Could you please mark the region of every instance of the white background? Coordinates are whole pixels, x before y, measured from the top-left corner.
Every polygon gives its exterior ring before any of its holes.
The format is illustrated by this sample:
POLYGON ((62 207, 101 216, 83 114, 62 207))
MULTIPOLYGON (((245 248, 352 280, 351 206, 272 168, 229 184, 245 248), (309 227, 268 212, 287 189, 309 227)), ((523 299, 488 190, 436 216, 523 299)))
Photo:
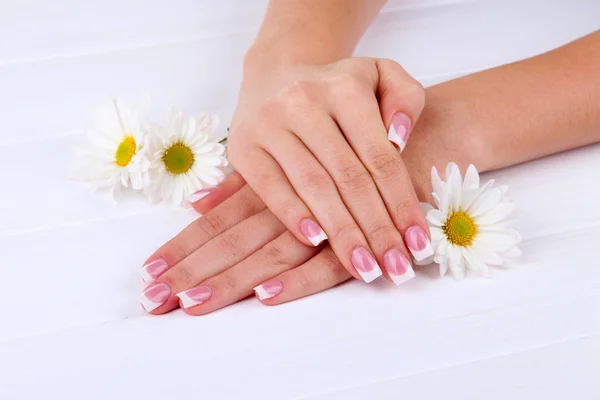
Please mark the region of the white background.
MULTIPOLYGON (((420 269, 417 278, 398 288, 382 281, 368 286, 355 281, 319 295, 272 309, 252 299, 205 317, 191 318, 178 311, 162 317, 144 316, 137 303, 140 264, 154 250, 196 217, 192 212, 148 205, 140 200, 117 205, 67 180, 73 149, 93 107, 117 94, 131 100, 151 94, 157 116, 171 104, 190 112, 208 110, 220 113, 226 122, 233 109, 243 54, 259 26, 266 1, 132 0, 94 2, 25 0, 0 2, 0 360, 0 399, 159 399, 183 397, 221 399, 481 399, 600 399, 600 263, 597 258, 600 241, 600 146, 592 146, 487 175, 509 185, 523 215, 519 227, 524 237, 522 267, 496 273, 493 280, 470 278, 462 282, 437 277, 434 270, 420 269)), ((600 28, 600 2, 593 0, 506 1, 398 0, 389 2, 360 45, 356 54, 394 58, 426 85, 549 50, 600 28)))

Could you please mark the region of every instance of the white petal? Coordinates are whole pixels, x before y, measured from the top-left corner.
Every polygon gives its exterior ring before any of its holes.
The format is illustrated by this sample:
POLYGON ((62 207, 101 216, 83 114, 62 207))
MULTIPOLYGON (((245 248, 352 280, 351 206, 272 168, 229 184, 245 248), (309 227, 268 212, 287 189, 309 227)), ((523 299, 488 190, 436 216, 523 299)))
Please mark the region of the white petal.
POLYGON ((441 179, 437 170, 434 165, 431 171, 431 175, 432 185, 434 192, 440 194, 442 191, 442 187, 441 183, 442 183, 441 179))
POLYGON ((439 265, 440 276, 444 276, 447 272, 448 268, 448 263, 446 258, 442 259, 444 260, 440 260, 439 265))
POLYGON ((440 206, 440 197, 438 193, 434 192, 433 191, 432 196, 434 199, 435 204, 438 208, 442 208, 440 206))
POLYGON ((132 172, 134 173, 130 173, 130 179, 132 184, 132 188, 135 190, 139 190, 143 188, 144 184, 144 183, 141 172, 132 172))
POLYGON ((435 226, 440 227, 444 225, 446 221, 447 218, 445 214, 439 210, 435 209, 431 209, 427 214, 427 220, 432 224, 435 226))
POLYGON ((463 188, 466 189, 472 189, 479 188, 480 180, 478 172, 476 168, 472 163, 468 168, 466 172, 463 184, 463 188))
POLYGON ((440 242, 436 250, 436 254, 443 256, 447 255, 448 249, 450 246, 450 244, 446 238, 444 237, 440 242))
POLYGON ((481 255, 490 253, 495 252, 502 252, 507 250, 511 247, 515 245, 517 242, 514 237, 509 236, 509 235, 493 233, 481 233, 474 241, 472 246, 475 252, 481 255))
POLYGON ((448 258, 449 268, 453 275, 453 277, 459 280, 464 278, 464 264, 461 250, 457 247, 452 245, 448 249, 448 258))
POLYGON ((467 211, 473 218, 475 218, 486 213, 498 205, 501 201, 502 195, 500 190, 496 189, 492 189, 485 192, 479 197, 467 211))
POLYGON ((430 227, 430 231, 432 239, 432 242, 435 243, 439 242, 443 239, 445 239, 445 236, 443 232, 440 228, 436 227, 430 227))
POLYGON ((490 253, 485 256, 485 263, 489 264, 490 265, 502 265, 503 263, 503 258, 497 253, 490 253))
POLYGON ((482 261, 471 252, 464 248, 463 247, 462 254, 467 267, 471 270, 477 273, 487 276, 489 271, 489 267, 482 261))
POLYGON ((510 248, 505 252, 503 254, 504 257, 513 258, 518 257, 522 254, 521 250, 517 247, 515 246, 513 246, 510 248))
POLYGON ((476 219, 476 223, 480 225, 489 225, 497 223, 511 216, 511 215, 516 209, 516 205, 513 203, 501 203, 476 219))

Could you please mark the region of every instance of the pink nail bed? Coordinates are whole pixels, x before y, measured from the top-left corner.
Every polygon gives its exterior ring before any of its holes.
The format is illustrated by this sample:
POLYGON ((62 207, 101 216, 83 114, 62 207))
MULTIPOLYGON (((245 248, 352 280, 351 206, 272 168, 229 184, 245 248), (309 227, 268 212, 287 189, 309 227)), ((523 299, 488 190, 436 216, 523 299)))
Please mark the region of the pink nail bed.
POLYGON ((198 191, 192 194, 187 198, 188 202, 193 203, 197 202, 198 201, 207 196, 216 190, 216 188, 206 188, 198 191))
POLYGON ((414 271, 407 257, 403 253, 396 249, 391 249, 384 255, 384 266, 390 277, 397 286, 415 277, 414 271))
POLYGON ((187 308, 202 304, 208 300, 212 296, 213 292, 212 288, 208 286, 204 285, 203 286, 199 286, 177 294, 181 301, 183 308, 187 308))
POLYGON ((360 247, 355 249, 352 253, 351 258, 352 263, 354 267, 363 279, 367 283, 371 282, 377 278, 382 275, 382 271, 376 261, 370 253, 369 251, 364 248, 360 247))
POLYGON ((167 262, 164 259, 160 258, 151 261, 147 263, 142 267, 141 271, 141 275, 142 279, 145 283, 149 283, 153 281, 163 274, 168 268, 167 262))
POLYGON ((323 230, 316 222, 309 218, 304 218, 300 223, 300 229, 302 233, 313 245, 313 246, 317 246, 328 238, 323 230))
POLYGON ((389 129, 388 134, 388 139, 393 143, 398 146, 400 151, 404 150, 409 136, 411 132, 412 123, 410 119, 407 114, 401 113, 396 113, 392 118, 392 122, 389 129))
POLYGON ((280 293, 283 289, 283 283, 278 280, 270 280, 254 288, 254 290, 260 300, 268 299, 273 297, 280 293))
POLYGON ((171 293, 171 289, 169 285, 163 282, 159 282, 153 284, 146 289, 142 294, 140 299, 142 307, 147 311, 145 312, 150 312, 159 307, 169 298, 171 293))
POLYGON ((430 241, 424 230, 420 226, 414 225, 407 229, 404 235, 405 241, 409 249, 415 260, 420 261, 428 257, 432 256, 434 252, 430 241))

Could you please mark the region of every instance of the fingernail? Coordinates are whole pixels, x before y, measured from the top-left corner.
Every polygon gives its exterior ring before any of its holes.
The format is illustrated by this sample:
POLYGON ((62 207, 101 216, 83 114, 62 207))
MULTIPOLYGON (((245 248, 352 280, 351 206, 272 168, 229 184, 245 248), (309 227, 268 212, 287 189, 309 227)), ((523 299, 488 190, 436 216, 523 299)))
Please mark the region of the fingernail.
POLYGON ((434 252, 430 241, 424 230, 419 226, 415 225, 407 229, 405 233, 405 240, 408 247, 416 261, 420 261, 428 257, 432 256, 434 252))
POLYGON ((150 283, 156 279, 165 272, 169 268, 167 263, 164 259, 160 258, 149 262, 144 265, 141 270, 141 276, 142 280, 146 283, 150 283))
POLYGON ((283 289, 283 283, 278 280, 270 280, 254 288, 254 290, 260 300, 268 299, 273 297, 280 293, 283 289))
POLYGON ((183 308, 187 308, 201 304, 207 301, 212 296, 213 290, 208 286, 199 286, 175 295, 180 298, 183 308))
POLYGON ((407 281, 415 277, 414 271, 407 257, 403 253, 396 249, 390 249, 384 256, 384 266, 394 283, 398 286, 407 281))
POLYGON ((369 251, 364 248, 356 248, 352 253, 352 257, 351 257, 353 265, 365 282, 369 283, 377 278, 382 275, 382 271, 374 258, 369 251))
POLYGON ((400 151, 404 150, 409 136, 411 132, 411 128, 412 124, 410 119, 407 114, 401 113, 396 113, 392 118, 392 122, 389 129, 388 135, 388 139, 399 147, 400 151))
POLYGON ((150 312, 162 305, 169 297, 171 293, 171 289, 169 285, 165 283, 159 282, 160 283, 155 283, 147 288, 142 294, 140 299, 142 307, 147 311, 145 312, 150 312))
POLYGON ((187 198, 188 202, 193 203, 197 202, 198 201, 207 196, 216 190, 216 188, 206 188, 198 191, 192 194, 187 198))
POLYGON ((300 223, 300 229, 302 233, 314 246, 318 246, 322 242, 328 239, 327 235, 319 225, 313 220, 309 218, 304 218, 300 223))

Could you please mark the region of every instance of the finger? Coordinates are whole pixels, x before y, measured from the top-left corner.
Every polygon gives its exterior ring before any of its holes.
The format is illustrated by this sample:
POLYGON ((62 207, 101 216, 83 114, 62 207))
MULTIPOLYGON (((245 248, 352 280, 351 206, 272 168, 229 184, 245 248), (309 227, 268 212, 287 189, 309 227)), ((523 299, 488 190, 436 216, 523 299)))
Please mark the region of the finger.
MULTIPOLYGON (((387 278, 399 284, 415 276, 414 275, 401 234, 391 217, 372 177, 330 116, 325 113, 306 114, 306 119, 297 123, 293 128, 299 137, 321 162, 336 184, 344 204, 351 214, 367 241, 368 248, 375 256, 372 270, 381 275, 380 265, 387 266, 387 278), (316 138, 312 133, 318 129, 324 134, 316 138)), ((347 250, 334 233, 330 233, 330 228, 322 219, 318 209, 326 200, 317 199, 314 203, 304 197, 302 188, 297 188, 328 234, 332 247, 344 265, 344 251, 348 254, 347 250)), ((365 84, 363 89, 366 93, 359 93, 359 99, 352 99, 356 104, 348 104, 345 99, 346 110, 333 109, 343 114, 355 115, 360 107, 360 97, 369 96, 369 89, 365 84), (349 113, 348 111, 358 104, 359 106, 349 113)), ((370 264, 367 253, 362 250, 362 254, 353 254, 353 265, 360 271, 360 264, 365 265, 370 264)), ((352 135, 365 135, 364 120, 353 120, 358 126, 347 127, 352 135)), ((290 177, 301 167, 293 165, 294 160, 277 160, 281 163, 291 164, 284 170, 290 177)), ((398 154, 383 134, 381 139, 392 157, 400 158, 398 154)), ((370 111, 376 119, 380 119, 379 108, 370 111)), ((295 180, 291 178, 292 184, 296 185, 295 180)), ((347 94, 355 96, 353 91, 347 94)), ((343 118, 336 114, 336 119, 343 118)), ((346 116, 346 120, 354 119, 346 116)), ((383 126, 381 121, 379 127, 383 126)))
MULTIPOLYGON (((245 176, 249 185, 264 201, 267 206, 273 213, 294 235, 301 242, 308 246, 316 246, 328 238, 325 233, 303 200, 298 194, 279 164, 273 159, 271 155, 262 149, 255 149, 251 155, 246 155, 241 162, 239 168, 245 176), (246 164, 251 159, 252 165, 246 164)), ((295 160, 303 156, 299 154, 301 143, 290 143, 291 134, 281 131, 273 141, 285 145, 281 150, 287 154, 293 152, 295 160)), ((304 168, 314 169, 319 166, 314 157, 302 157, 306 164, 304 168)))
POLYGON ((264 204, 251 188, 246 186, 207 214, 191 223, 183 231, 163 245, 150 256, 144 264, 141 270, 141 275, 144 282, 150 283, 193 252, 215 237, 248 218, 262 211, 266 208, 264 204))
MULTIPOLYGON (((332 247, 342 263, 353 276, 366 282, 370 282, 383 274, 359 225, 350 213, 346 204, 330 175, 296 135, 279 135, 278 140, 265 143, 265 149, 274 157, 286 174, 296 192, 308 206, 326 233, 332 247), (290 148, 294 148, 294 157, 281 157, 289 152, 290 148)), ((323 132, 323 145, 335 150, 348 166, 352 164, 352 168, 360 168, 364 171, 364 175, 368 175, 346 142, 334 123, 325 113, 307 117, 306 124, 316 124, 323 132)), ((372 212, 376 214, 386 213, 384 206, 376 194, 370 199, 381 204, 380 209, 372 212)))
POLYGON ((156 314, 160 314, 170 311, 178 306, 178 299, 176 294, 191 288, 210 277, 220 273, 238 263, 283 233, 285 228, 270 211, 265 210, 238 224, 211 240, 175 265, 163 274, 149 287, 142 293, 141 301, 146 311, 156 314), (153 291, 160 289, 161 297, 153 297, 153 291))
POLYGON ((373 83, 373 89, 376 90, 381 116, 385 124, 388 128, 388 138, 402 151, 406 145, 408 138, 424 107, 425 101, 425 92, 421 84, 411 76, 395 61, 386 59, 375 59, 375 65, 378 71, 378 81, 373 83))
POLYGON ((274 305, 283 303, 311 295, 331 288, 351 278, 351 276, 338 259, 331 247, 325 247, 321 252, 300 266, 285 272, 263 283, 255 289, 256 295, 263 304, 270 305, 274 305))
MULTIPOLYGON (((404 244, 401 232, 416 256, 431 256, 425 252, 416 250, 415 234, 419 235, 418 245, 421 251, 422 237, 429 240, 428 225, 422 212, 408 172, 398 151, 387 138, 385 127, 380 116, 379 105, 373 91, 366 87, 361 92, 360 87, 341 99, 329 98, 329 106, 348 142, 376 185, 377 193, 385 205, 387 218, 371 216, 372 225, 367 225, 367 229, 374 226, 376 229, 364 231, 377 258, 384 267, 394 283, 398 285, 414 278, 415 274, 409 261, 409 253, 404 244), (355 107, 351 114, 346 111, 351 106, 355 107)), ((362 209, 357 209, 356 213, 361 213, 362 209)), ((428 249, 433 250, 429 244, 428 249)))
POLYGON ((214 208, 240 190, 240 189, 247 184, 240 174, 236 172, 233 172, 218 186, 214 188, 206 188, 196 192, 189 196, 187 200, 191 203, 193 208, 197 211, 202 214, 206 213, 214 208))
POLYGON ((187 313, 191 315, 203 315, 237 302, 251 295, 255 287, 275 276, 304 263, 319 252, 319 248, 306 246, 299 242, 290 232, 286 231, 280 236, 238 264, 204 281, 198 286, 177 294, 180 299, 179 305, 187 313))

